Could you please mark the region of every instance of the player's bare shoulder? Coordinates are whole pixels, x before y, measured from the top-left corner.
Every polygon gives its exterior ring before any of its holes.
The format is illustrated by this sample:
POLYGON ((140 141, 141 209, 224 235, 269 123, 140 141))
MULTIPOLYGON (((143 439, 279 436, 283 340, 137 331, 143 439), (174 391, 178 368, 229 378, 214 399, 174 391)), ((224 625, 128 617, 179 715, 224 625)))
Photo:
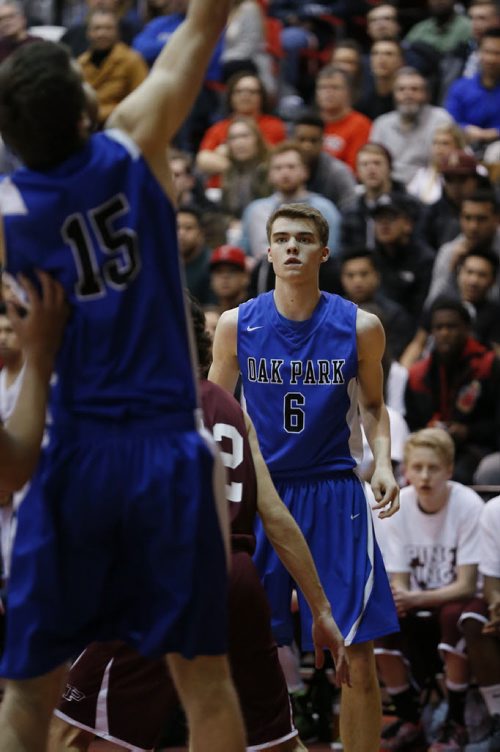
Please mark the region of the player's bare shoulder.
POLYGON ((380 358, 385 348, 385 334, 383 326, 379 318, 374 314, 359 308, 358 307, 356 322, 356 332, 359 358, 374 357, 380 358))

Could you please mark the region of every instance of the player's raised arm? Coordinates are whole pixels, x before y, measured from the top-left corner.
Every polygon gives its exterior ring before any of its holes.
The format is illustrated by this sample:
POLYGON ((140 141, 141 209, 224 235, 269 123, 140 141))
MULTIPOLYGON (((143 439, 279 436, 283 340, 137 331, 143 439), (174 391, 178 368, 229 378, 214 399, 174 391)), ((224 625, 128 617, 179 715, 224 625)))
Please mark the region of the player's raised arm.
POLYGON ((224 29, 232 0, 190 0, 185 20, 173 34, 155 62, 147 79, 116 107, 107 125, 122 129, 130 135, 147 159, 151 159, 164 151, 190 111, 202 84, 209 61, 220 35, 224 29))
POLYGON ((336 670, 336 681, 339 686, 344 683, 350 684, 349 664, 343 638, 332 616, 330 604, 322 587, 310 550, 300 529, 287 508, 278 495, 260 450, 256 433, 250 418, 245 413, 245 419, 257 480, 257 510, 268 538, 280 559, 302 592, 311 610, 313 621, 312 633, 316 658, 316 667, 322 667, 324 659, 323 649, 329 649, 334 659, 336 670))
POLYGON ((31 477, 37 462, 45 424, 45 417, 49 383, 53 368, 54 359, 60 342, 67 314, 63 288, 47 274, 39 271, 38 275, 42 289, 42 297, 26 278, 22 282, 28 298, 28 312, 22 317, 13 303, 7 303, 9 316, 25 356, 24 373, 20 392, 13 412, 4 429, 0 429, 0 489, 9 491, 19 488, 31 477))
POLYGON ((213 345, 213 361, 209 371, 208 378, 212 381, 231 393, 233 393, 237 383, 240 371, 237 356, 237 341, 238 309, 234 308, 224 312, 218 321, 215 333, 213 345))

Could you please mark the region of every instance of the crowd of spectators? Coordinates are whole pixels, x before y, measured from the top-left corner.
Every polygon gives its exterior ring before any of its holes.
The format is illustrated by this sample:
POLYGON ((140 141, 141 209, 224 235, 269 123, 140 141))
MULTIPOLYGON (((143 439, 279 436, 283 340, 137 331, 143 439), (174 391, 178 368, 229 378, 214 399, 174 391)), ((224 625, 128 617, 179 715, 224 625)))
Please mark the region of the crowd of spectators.
MULTIPOLYGON (((236 0, 227 29, 215 50, 194 108, 175 139, 169 155, 177 207, 178 237, 189 289, 205 307, 212 328, 222 311, 274 286, 274 274, 267 260, 266 219, 281 203, 306 202, 321 210, 330 225, 330 257, 321 270, 321 288, 340 294, 381 316, 387 335, 386 397, 399 435, 438 428, 450 439, 450 446, 431 435, 421 446, 436 450, 454 483, 453 494, 459 495, 461 485, 500 485, 500 4, 495 0, 360 1, 236 0)), ((0 1, 0 62, 20 46, 48 37, 68 46, 89 89, 89 116, 95 129, 103 128, 113 108, 146 77, 159 51, 184 17, 189 0, 25 0, 0 1)), ((0 170, 7 174, 20 163, 0 144, 0 170)), ((412 696, 401 699, 402 719, 417 725, 412 696)), ((379 658, 387 683, 396 682, 393 666, 379 658)), ((403 462, 400 448, 393 460, 403 462)), ((454 675, 449 655, 448 674, 454 675)))

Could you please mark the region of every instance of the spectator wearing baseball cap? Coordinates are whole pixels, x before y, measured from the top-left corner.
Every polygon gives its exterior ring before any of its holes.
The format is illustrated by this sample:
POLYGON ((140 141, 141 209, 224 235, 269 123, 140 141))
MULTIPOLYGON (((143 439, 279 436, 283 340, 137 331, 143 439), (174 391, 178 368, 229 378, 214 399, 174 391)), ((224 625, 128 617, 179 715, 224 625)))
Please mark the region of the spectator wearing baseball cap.
POLYGON ((411 318, 412 326, 415 328, 429 285, 434 253, 421 241, 414 231, 416 222, 418 218, 415 214, 415 201, 412 197, 396 192, 391 192, 380 197, 371 211, 374 224, 375 246, 374 254, 381 280, 381 293, 398 303, 404 308, 411 318))
POLYGON ((429 245, 437 252, 440 247, 457 236, 460 231, 460 212, 463 200, 474 194, 478 189, 490 187, 486 169, 481 167, 473 155, 463 150, 453 150, 439 162, 438 167, 442 177, 442 194, 440 199, 429 206, 424 220, 425 236, 429 245))
POLYGON ((213 251, 210 261, 210 285, 215 296, 220 313, 235 307, 246 300, 249 281, 249 276, 246 266, 246 255, 241 248, 231 245, 223 245, 218 247, 213 251))

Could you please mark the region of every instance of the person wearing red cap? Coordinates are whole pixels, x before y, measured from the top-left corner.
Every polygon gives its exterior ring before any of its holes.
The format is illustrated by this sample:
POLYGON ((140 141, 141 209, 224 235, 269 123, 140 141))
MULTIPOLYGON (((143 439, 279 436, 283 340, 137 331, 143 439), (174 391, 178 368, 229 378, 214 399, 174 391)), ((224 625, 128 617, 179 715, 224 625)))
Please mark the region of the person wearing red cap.
POLYGON ((220 313, 235 307, 246 300, 249 281, 249 275, 246 268, 246 257, 244 252, 241 248, 230 245, 222 245, 215 249, 210 260, 210 282, 211 288, 216 298, 220 313))

